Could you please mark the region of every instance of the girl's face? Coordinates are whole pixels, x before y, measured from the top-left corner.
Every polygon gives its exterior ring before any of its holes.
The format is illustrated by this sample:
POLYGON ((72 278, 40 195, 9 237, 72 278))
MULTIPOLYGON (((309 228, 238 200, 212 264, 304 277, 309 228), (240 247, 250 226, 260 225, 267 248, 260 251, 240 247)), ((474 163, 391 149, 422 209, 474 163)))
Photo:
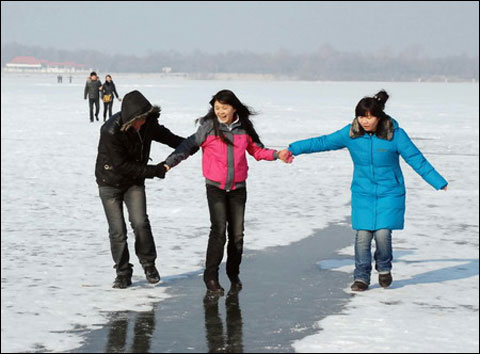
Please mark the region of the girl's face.
POLYGON ((379 119, 377 117, 373 116, 369 113, 365 116, 360 116, 358 117, 358 121, 359 123, 366 132, 375 132, 378 124, 379 119))
POLYGON ((215 101, 214 106, 214 111, 217 117, 220 122, 228 125, 232 123, 234 120, 235 115, 236 111, 234 107, 228 104, 222 103, 218 101, 215 101))
POLYGON ((112 80, 113 79, 109 76, 107 76, 106 79, 106 81, 111 82, 112 80))

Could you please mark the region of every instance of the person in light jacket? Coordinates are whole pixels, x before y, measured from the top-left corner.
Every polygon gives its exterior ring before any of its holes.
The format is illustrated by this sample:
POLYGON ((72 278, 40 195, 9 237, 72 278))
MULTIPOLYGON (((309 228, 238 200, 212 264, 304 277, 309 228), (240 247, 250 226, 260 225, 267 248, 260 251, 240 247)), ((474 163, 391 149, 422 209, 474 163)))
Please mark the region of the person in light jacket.
POLYGON ((385 113, 384 108, 389 96, 383 89, 372 97, 365 97, 358 102, 355 111, 355 118, 352 123, 331 134, 295 142, 289 145, 288 150, 295 156, 307 153, 312 153, 347 148, 355 165, 351 187, 352 195, 352 227, 356 230, 355 245, 355 260, 354 281, 351 287, 352 291, 365 291, 370 284, 371 262, 371 240, 376 239, 376 250, 374 256, 379 277, 380 286, 386 288, 392 283, 392 230, 399 230, 404 228, 405 199, 406 193, 404 180, 399 161, 400 156, 428 183, 437 190, 447 190, 447 182, 425 158, 396 120, 385 113))

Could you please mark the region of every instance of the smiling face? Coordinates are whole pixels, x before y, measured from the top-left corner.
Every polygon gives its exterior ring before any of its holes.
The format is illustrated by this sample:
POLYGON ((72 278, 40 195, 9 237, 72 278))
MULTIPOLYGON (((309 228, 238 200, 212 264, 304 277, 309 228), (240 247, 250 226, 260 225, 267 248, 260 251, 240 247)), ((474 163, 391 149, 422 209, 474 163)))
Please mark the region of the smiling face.
POLYGON ((234 120, 236 111, 234 107, 228 104, 222 103, 218 101, 215 101, 214 106, 214 111, 217 117, 220 122, 228 125, 232 123, 234 120))
POLYGON ((378 124, 379 119, 377 117, 373 116, 369 113, 367 113, 367 115, 358 117, 358 121, 359 123, 366 132, 375 132, 378 124))

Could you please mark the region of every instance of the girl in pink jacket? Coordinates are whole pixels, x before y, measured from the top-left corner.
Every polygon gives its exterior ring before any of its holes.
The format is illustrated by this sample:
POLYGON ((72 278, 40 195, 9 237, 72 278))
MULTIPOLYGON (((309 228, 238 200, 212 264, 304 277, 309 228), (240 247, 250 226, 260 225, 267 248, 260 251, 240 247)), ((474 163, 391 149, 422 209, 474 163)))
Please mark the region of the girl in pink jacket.
POLYGON ((204 274, 204 281, 209 292, 222 295, 224 290, 219 283, 218 276, 219 266, 223 258, 227 230, 228 238, 226 272, 231 282, 232 290, 239 290, 242 286, 239 276, 239 269, 243 252, 244 220, 246 197, 246 183, 248 167, 245 151, 258 160, 265 160, 272 161, 279 158, 286 162, 291 162, 292 158, 290 153, 286 150, 281 152, 264 147, 249 118, 253 113, 251 109, 240 102, 233 92, 229 90, 221 90, 209 101, 212 107, 206 115, 198 120, 200 125, 196 133, 187 138, 164 162, 168 169, 174 167, 189 156, 192 150, 201 146, 203 153, 202 163, 203 169, 203 174, 206 179, 207 196, 210 214, 211 226, 206 258, 206 266, 204 274))

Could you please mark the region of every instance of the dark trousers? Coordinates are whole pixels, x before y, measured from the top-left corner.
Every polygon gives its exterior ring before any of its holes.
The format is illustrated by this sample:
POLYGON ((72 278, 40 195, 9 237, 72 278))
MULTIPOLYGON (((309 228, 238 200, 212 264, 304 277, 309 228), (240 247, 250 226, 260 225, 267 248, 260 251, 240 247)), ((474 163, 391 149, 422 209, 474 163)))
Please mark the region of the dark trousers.
POLYGON ((207 185, 207 196, 210 215, 211 227, 207 249, 206 262, 206 268, 204 274, 204 281, 214 280, 218 280, 218 274, 219 266, 223 259, 227 230, 228 234, 227 259, 226 271, 229 278, 235 277, 240 273, 239 269, 242 257, 243 249, 245 207, 247 196, 246 188, 242 188, 228 192, 211 185, 207 185))
POLYGON ((107 109, 109 114, 109 119, 112 115, 113 99, 109 102, 104 102, 104 104, 103 117, 105 122, 106 119, 107 109))
POLYGON ((90 120, 92 123, 94 119, 93 116, 93 105, 95 105, 95 116, 98 121, 98 116, 100 108, 99 98, 89 98, 89 108, 90 120))
POLYGON ((129 262, 129 253, 127 243, 127 230, 124 218, 123 209, 123 202, 127 206, 130 223, 134 231, 135 237, 135 251, 143 267, 154 265, 156 257, 156 249, 146 209, 146 202, 145 187, 135 185, 128 188, 118 188, 107 186, 99 186, 99 193, 106 215, 109 227, 109 236, 112 256, 117 275, 124 275, 131 274, 132 266, 129 262))

